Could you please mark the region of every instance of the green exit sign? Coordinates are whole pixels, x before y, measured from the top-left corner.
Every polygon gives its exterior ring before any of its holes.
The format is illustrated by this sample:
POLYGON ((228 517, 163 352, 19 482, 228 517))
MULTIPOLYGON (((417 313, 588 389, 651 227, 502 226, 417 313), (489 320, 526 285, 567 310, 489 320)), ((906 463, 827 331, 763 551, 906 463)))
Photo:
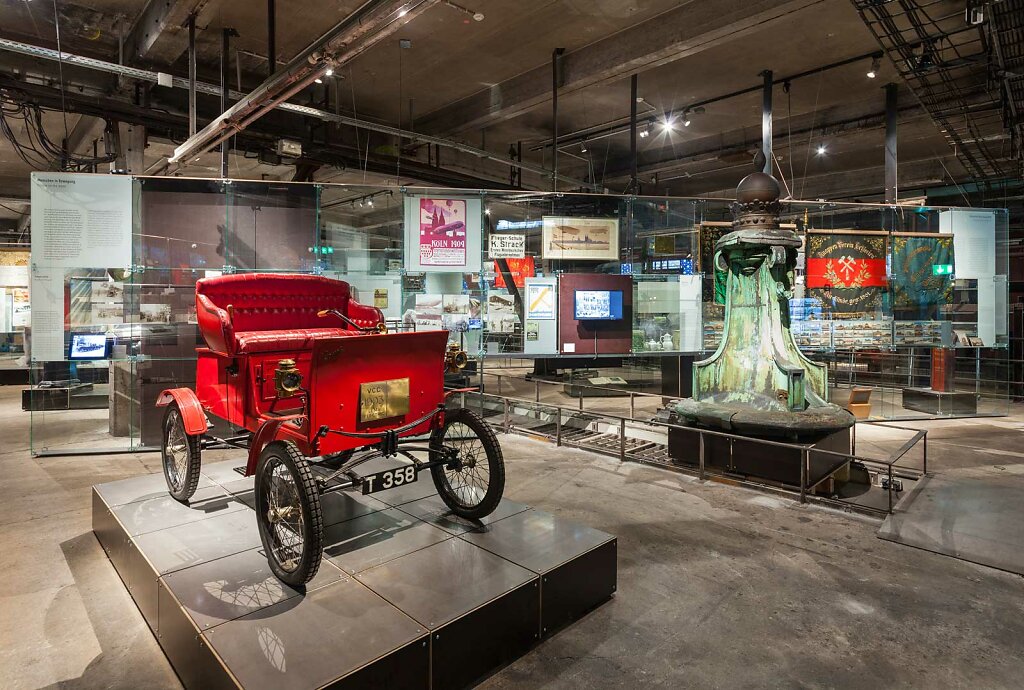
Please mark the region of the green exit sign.
POLYGON ((949 264, 933 264, 932 269, 933 275, 951 275, 953 272, 953 265, 949 264))
POLYGON ((334 248, 330 246, 320 246, 318 247, 309 247, 309 252, 314 254, 325 255, 334 254, 334 248))

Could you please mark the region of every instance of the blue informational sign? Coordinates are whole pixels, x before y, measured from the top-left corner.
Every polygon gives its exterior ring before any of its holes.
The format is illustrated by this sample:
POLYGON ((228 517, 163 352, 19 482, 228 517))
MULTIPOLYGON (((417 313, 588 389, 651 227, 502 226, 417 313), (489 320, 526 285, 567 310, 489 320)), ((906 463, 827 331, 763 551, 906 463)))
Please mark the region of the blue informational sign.
POLYGON ((620 263, 620 273, 623 275, 632 275, 633 272, 632 263, 620 263))

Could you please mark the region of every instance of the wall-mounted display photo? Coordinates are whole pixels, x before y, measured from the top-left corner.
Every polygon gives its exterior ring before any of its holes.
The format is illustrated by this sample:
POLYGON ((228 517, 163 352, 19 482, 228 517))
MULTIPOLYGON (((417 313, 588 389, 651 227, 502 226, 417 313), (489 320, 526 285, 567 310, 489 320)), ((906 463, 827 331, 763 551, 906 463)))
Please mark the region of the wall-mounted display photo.
POLYGON ((544 259, 613 261, 619 259, 619 222, 617 218, 580 218, 545 216, 543 220, 543 238, 542 255, 544 259))

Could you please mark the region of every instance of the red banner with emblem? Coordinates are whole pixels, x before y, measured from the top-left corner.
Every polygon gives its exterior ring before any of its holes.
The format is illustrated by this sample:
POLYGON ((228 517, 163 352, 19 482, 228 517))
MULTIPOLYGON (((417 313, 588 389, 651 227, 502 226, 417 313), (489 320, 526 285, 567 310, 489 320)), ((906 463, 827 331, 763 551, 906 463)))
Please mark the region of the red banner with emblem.
POLYGON ((808 235, 807 253, 806 284, 807 288, 832 288, 855 289, 887 286, 885 236, 849 235, 808 235))

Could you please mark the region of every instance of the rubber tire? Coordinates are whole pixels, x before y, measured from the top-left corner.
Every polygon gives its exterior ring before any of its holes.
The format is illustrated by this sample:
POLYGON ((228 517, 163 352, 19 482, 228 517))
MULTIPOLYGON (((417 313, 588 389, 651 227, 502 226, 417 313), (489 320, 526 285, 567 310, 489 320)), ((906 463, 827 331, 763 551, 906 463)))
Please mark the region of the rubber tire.
POLYGON ((283 582, 294 587, 301 587, 314 578, 321 564, 323 552, 323 519, 319 493, 309 464, 293 441, 278 441, 270 442, 260 454, 255 474, 255 507, 259 533, 271 570, 283 582), (271 457, 278 457, 296 479, 304 525, 309 526, 304 536, 303 557, 298 567, 290 572, 282 569, 273 557, 266 518, 260 507, 264 504, 262 493, 263 489, 262 478, 271 457))
MULTIPOLYGON (((501 449, 493 430, 480 416, 466 408, 445 410, 445 425, 432 434, 431 446, 442 446, 445 429, 456 423, 463 423, 477 435, 483 446, 487 457, 489 473, 489 481, 486 493, 480 503, 471 508, 461 505, 452 493, 442 465, 437 465, 431 468, 432 477, 439 496, 452 512, 461 517, 473 520, 478 520, 490 514, 496 509, 502 498, 505 480, 505 468, 501 449)), ((433 451, 429 460, 441 459, 433 451)))
POLYGON ((166 451, 169 433, 168 426, 172 413, 176 413, 184 431, 184 419, 177 403, 172 401, 166 408, 162 424, 162 434, 161 457, 163 470, 169 493, 174 498, 180 502, 186 503, 194 494, 199 483, 201 464, 201 444, 199 436, 185 435, 189 455, 184 478, 180 490, 176 492, 173 488, 167 469, 167 460, 166 451))

